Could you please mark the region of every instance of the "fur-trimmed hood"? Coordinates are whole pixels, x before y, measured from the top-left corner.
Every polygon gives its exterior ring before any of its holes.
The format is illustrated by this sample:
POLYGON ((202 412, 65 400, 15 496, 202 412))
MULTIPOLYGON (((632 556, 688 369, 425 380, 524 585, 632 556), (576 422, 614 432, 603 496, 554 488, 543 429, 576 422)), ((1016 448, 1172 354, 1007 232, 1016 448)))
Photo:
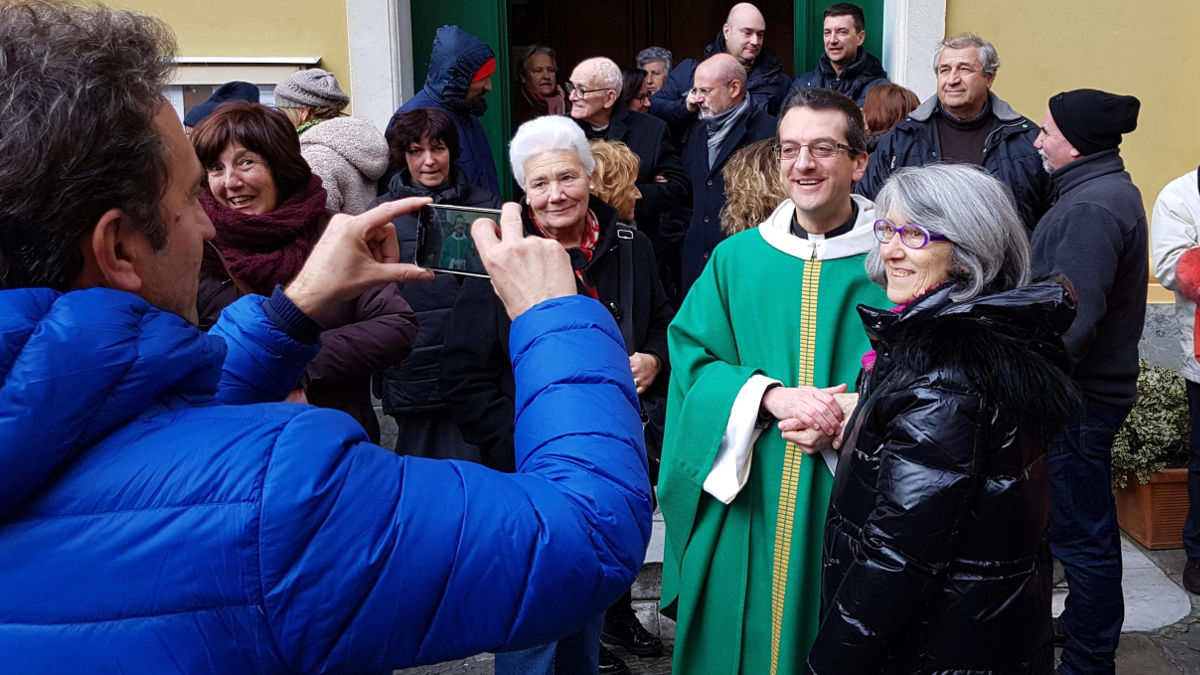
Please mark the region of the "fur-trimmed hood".
POLYGON ((1028 430, 1048 439, 1076 410, 1080 395, 1066 374, 1069 362, 1061 337, 1074 319, 1076 308, 1075 292, 1066 278, 1059 276, 1042 282, 957 303, 949 296, 959 288, 949 283, 915 300, 901 313, 859 306, 859 313, 880 359, 890 357, 895 366, 917 373, 941 371, 980 390, 1016 412, 1028 430))

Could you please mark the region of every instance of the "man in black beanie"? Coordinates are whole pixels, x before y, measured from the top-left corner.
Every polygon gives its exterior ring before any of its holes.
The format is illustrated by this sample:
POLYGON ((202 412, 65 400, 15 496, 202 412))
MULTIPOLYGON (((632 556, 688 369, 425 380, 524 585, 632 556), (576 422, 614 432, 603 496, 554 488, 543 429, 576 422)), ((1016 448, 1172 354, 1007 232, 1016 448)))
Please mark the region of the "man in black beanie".
POLYGON ((1055 203, 1039 222, 1032 237, 1033 276, 1063 273, 1072 281, 1078 295, 1078 317, 1063 338, 1073 361, 1072 376, 1085 398, 1078 415, 1049 446, 1052 554, 1062 562, 1070 590, 1060 624, 1065 640, 1059 673, 1115 673, 1114 659, 1123 620, 1120 539, 1111 487, 1111 449, 1114 435, 1135 402, 1138 370, 1138 344, 1144 323, 1148 277, 1147 223, 1140 193, 1131 181, 1118 150, 1122 135, 1135 130, 1140 103, 1136 98, 1082 88, 1051 97, 1035 145, 1052 180, 1055 203))

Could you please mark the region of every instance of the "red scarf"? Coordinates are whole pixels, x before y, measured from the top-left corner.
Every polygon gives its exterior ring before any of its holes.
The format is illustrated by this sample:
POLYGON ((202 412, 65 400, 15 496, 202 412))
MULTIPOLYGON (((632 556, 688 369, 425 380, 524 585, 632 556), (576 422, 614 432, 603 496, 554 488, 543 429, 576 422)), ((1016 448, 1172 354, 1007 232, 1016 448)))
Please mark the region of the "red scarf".
POLYGON ((298 273, 317 238, 317 228, 326 214, 326 194, 319 177, 314 174, 306 186, 265 215, 244 214, 219 204, 207 189, 201 195, 202 206, 214 225, 216 233, 213 243, 225 258, 227 270, 211 247, 205 247, 203 269, 211 274, 222 276, 229 274, 258 293, 269 294, 276 284, 286 284, 298 273))
MULTIPOLYGON (((586 216, 584 231, 581 237, 579 248, 583 253, 587 262, 590 263, 594 256, 599 237, 599 227, 598 220, 594 213, 589 209, 586 216)), ((577 279, 590 297, 598 300, 598 294, 594 286, 587 281, 584 276, 584 270, 578 268, 575 272, 577 279)), ((531 207, 529 207, 528 215, 531 221, 542 235, 547 238, 556 239, 540 225, 531 207)))

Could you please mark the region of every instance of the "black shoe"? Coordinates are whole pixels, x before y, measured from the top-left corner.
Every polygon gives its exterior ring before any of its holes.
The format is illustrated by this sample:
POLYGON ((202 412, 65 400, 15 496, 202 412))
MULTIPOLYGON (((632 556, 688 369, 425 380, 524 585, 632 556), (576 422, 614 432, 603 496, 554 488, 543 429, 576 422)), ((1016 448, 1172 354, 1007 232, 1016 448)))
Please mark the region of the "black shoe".
POLYGON ((647 631, 633 613, 626 618, 605 622, 601 638, 603 642, 622 646, 631 653, 641 657, 658 656, 663 652, 663 643, 661 639, 647 631))
POLYGON ((1065 645, 1066 641, 1066 636, 1061 621, 1060 617, 1053 617, 1052 622, 1052 642, 1055 647, 1061 647, 1065 645))
POLYGON ((618 657, 602 645, 599 645, 599 663, 598 672, 602 675, 628 675, 630 672, 626 664, 618 657))
POLYGON ((1191 593, 1200 595, 1200 558, 1188 558, 1182 577, 1182 582, 1185 589, 1191 593))

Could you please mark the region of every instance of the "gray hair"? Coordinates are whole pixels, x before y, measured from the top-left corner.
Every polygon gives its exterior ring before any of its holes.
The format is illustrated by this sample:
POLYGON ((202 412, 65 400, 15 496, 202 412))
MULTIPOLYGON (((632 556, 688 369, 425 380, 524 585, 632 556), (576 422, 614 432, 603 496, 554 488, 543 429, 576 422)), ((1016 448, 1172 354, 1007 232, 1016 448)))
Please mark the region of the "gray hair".
POLYGON ((156 250, 166 244, 167 230, 158 211, 168 178, 169 157, 154 118, 164 102, 161 91, 173 69, 175 41, 169 28, 158 18, 104 7, 53 3, 40 0, 10 0, 0 4, 0 156, 0 286, 71 289, 84 265, 80 243, 109 209, 121 209, 156 250))
POLYGON ((524 83, 527 74, 526 65, 529 59, 536 55, 541 54, 549 56, 555 68, 557 69, 557 56, 556 52, 552 47, 535 43, 526 48, 517 64, 518 72, 518 79, 524 83))
POLYGON ((543 153, 557 151, 563 151, 575 154, 582 164, 586 174, 590 177, 594 170, 595 162, 590 146, 583 131, 571 118, 557 115, 548 115, 535 118, 521 125, 510 143, 509 152, 514 178, 522 189, 526 189, 526 179, 525 168, 528 161, 543 153))
POLYGON ((936 74, 939 66, 940 56, 944 49, 964 49, 977 46, 982 70, 985 75, 994 76, 1001 64, 995 47, 988 41, 974 34, 965 32, 940 41, 938 48, 933 57, 933 68, 936 74))
MULTIPOLYGON (((877 195, 876 204, 878 212, 920 224, 931 232, 947 236, 952 246, 949 279, 963 288, 950 296, 956 301, 1027 285, 1030 281, 1030 248, 1026 233, 1017 214, 1011 192, 1003 183, 978 167, 965 164, 931 164, 923 167, 907 167, 894 172, 877 195)), ((870 279, 886 288, 886 276, 879 246, 868 254, 866 268, 870 279)))
POLYGON ((644 69, 647 64, 655 62, 663 62, 664 64, 666 73, 669 73, 673 66, 673 55, 671 51, 661 47, 655 46, 650 46, 640 51, 636 57, 636 66, 640 69, 644 69))
POLYGON ((595 84, 602 88, 614 90, 619 100, 623 86, 623 79, 620 68, 612 59, 605 57, 594 57, 583 60, 575 68, 588 68, 594 73, 597 80, 595 84))

